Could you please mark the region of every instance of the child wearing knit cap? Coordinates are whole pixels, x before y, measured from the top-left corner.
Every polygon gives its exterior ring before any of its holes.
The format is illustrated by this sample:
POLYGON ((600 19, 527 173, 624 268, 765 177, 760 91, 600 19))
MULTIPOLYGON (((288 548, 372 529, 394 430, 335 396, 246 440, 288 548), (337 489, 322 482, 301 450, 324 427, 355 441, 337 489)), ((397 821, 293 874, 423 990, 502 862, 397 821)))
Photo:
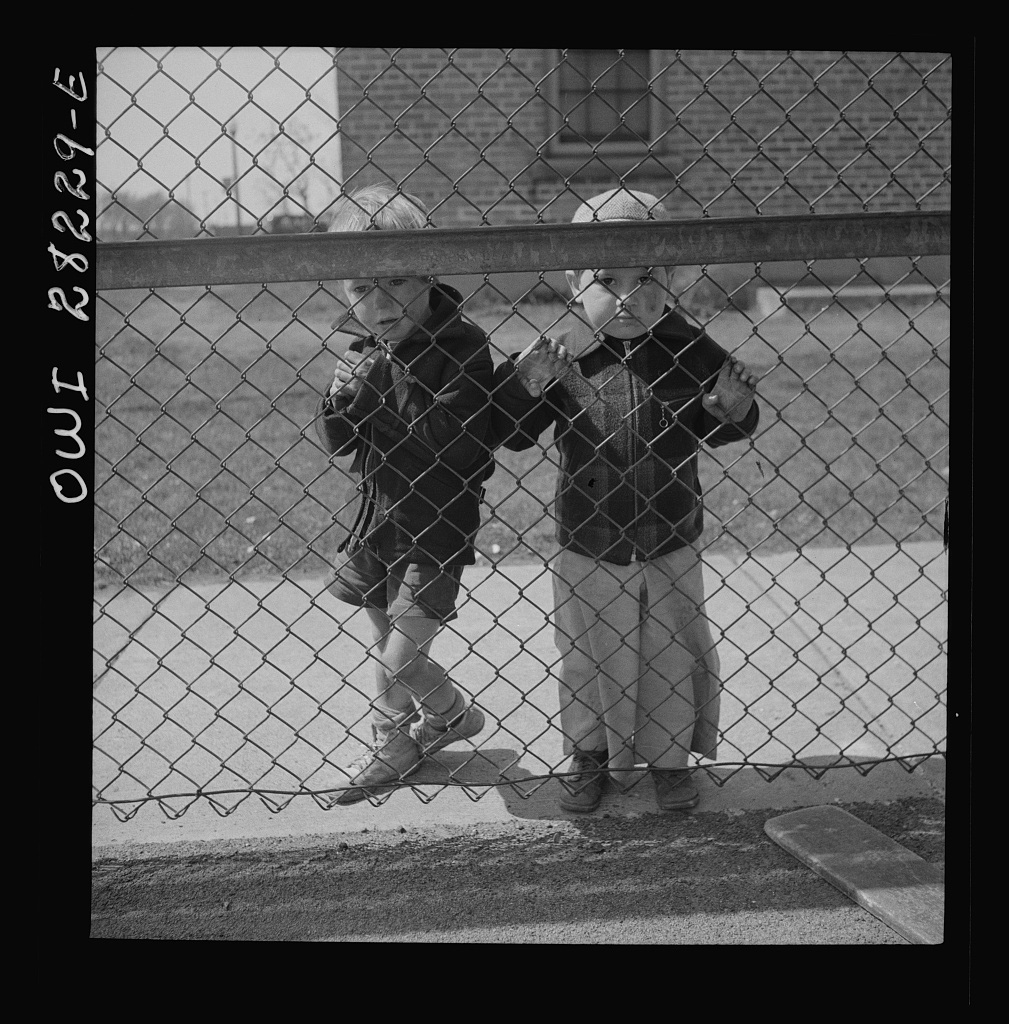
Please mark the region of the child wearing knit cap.
MULTIPOLYGON (((624 783, 641 762, 651 773, 660 810, 681 810, 696 806, 700 799, 688 765, 689 752, 713 759, 717 750, 720 679, 719 659, 706 614, 699 543, 704 525, 697 455, 701 443, 716 447, 748 438, 759 424, 755 375, 668 305, 669 268, 643 266, 567 271, 567 283, 585 321, 550 338, 542 338, 496 369, 493 433, 511 450, 529 449, 551 424, 560 458, 555 509, 560 552, 553 564, 555 640, 562 657, 559 680, 564 750, 573 757, 563 782, 561 809, 587 813, 597 808, 607 778, 624 783)), ((575 223, 668 219, 661 202, 648 193, 618 188, 583 202, 573 217, 575 223)))

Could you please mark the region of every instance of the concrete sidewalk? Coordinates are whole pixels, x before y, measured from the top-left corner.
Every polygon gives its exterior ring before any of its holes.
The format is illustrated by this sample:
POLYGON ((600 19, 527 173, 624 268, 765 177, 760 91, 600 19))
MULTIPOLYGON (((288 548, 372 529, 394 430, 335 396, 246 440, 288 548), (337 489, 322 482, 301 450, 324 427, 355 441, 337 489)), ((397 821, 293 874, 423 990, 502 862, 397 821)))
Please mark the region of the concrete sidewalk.
MULTIPOLYGON (((719 642, 724 681, 718 766, 697 774, 703 811, 769 809, 943 794, 944 757, 932 757, 910 773, 898 764, 879 765, 865 775, 850 766, 814 775, 842 754, 857 762, 894 754, 909 758, 946 749, 946 557, 939 543, 848 549, 812 549, 737 563, 714 555, 704 564, 708 608, 719 642), (742 762, 782 765, 795 757, 811 768, 785 770, 770 783, 742 762)), ((141 593, 130 589, 95 594, 94 730, 98 738, 92 776, 108 799, 128 799, 145 790, 115 767, 120 763, 145 782, 159 780, 169 759, 209 789, 245 789, 244 775, 269 790, 323 789, 342 777, 318 755, 319 748, 343 765, 362 748, 372 677, 365 653, 370 639, 366 616, 331 599, 321 579, 221 583, 141 593)), ((317 835, 425 826, 569 817, 556 810, 558 781, 543 777, 564 763, 559 730, 549 570, 539 565, 468 569, 463 577, 469 598, 437 642, 437 657, 489 714, 475 753, 466 743, 444 751, 416 774, 415 785, 381 801, 324 811, 308 796, 298 796, 276 814, 257 797, 220 796, 222 815, 200 799, 174 820, 150 802, 124 823, 105 805, 93 809, 92 845, 317 835)), ((608 794, 596 815, 635 816, 655 811, 651 785, 644 777, 627 794, 608 794)), ((191 792, 192 784, 176 774, 157 787, 159 793, 191 792)), ((179 811, 190 801, 174 797, 168 802, 179 811)))

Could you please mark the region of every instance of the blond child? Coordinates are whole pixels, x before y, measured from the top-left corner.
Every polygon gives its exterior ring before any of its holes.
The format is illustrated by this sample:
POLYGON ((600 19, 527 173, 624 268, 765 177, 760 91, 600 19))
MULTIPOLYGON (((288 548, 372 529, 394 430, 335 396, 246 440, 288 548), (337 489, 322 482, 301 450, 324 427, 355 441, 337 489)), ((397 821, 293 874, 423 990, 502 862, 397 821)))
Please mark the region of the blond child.
MULTIPOLYGON (((354 456, 351 471, 360 475, 359 496, 329 591, 341 601, 365 608, 373 629, 377 695, 372 703, 371 748, 348 768, 348 782, 338 790, 333 802, 346 805, 387 790, 417 770, 424 756, 454 742, 478 735, 485 719, 429 654, 441 625, 455 617, 463 566, 473 563, 482 484, 494 466, 485 442, 493 366, 485 334, 459 314, 460 293, 430 277, 405 276, 381 279, 357 278, 340 283, 349 310, 333 327, 358 335, 337 367, 331 389, 320 404, 317 429, 325 449, 336 456, 354 456)), ((418 198, 376 185, 340 200, 329 228, 333 231, 406 230, 426 227, 427 213, 418 198)))

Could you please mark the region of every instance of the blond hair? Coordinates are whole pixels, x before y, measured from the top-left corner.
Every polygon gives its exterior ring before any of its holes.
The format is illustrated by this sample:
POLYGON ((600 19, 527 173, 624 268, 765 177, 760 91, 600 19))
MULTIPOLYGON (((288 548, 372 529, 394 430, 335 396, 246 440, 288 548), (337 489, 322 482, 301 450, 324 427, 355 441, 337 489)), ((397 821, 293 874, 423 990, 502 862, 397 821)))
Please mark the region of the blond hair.
POLYGON ((329 227, 329 231, 398 230, 422 229, 428 226, 428 213, 422 201, 418 198, 387 185, 370 185, 343 197, 335 204, 329 227))

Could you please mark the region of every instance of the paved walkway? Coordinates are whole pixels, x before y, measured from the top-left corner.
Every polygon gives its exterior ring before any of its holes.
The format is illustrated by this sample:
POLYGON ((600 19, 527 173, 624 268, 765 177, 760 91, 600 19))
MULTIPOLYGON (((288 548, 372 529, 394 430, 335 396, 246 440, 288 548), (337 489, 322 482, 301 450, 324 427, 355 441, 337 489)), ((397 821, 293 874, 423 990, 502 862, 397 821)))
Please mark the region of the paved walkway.
MULTIPOLYGON (((911 774, 897 764, 880 765, 864 776, 852 767, 815 774, 839 755, 872 761, 890 751, 904 757, 945 749, 946 557, 940 544, 817 549, 737 562, 715 556, 706 560, 705 581, 723 669, 721 767, 698 773, 704 811, 803 806, 942 794, 945 759, 932 757, 911 774), (745 761, 781 765, 795 756, 811 768, 786 770, 769 783, 753 769, 731 767, 745 761)), ((318 754, 294 733, 329 751, 341 763, 361 749, 347 734, 363 737, 371 675, 366 660, 368 620, 332 599, 320 579, 213 584, 139 593, 131 589, 95 594, 95 731, 103 730, 93 774, 104 785, 138 748, 137 733, 168 758, 179 757, 197 731, 205 749, 187 753, 184 765, 195 778, 211 779, 222 759, 252 778, 269 770, 262 785, 289 792, 307 774, 320 788, 339 773, 318 764, 318 754)), ((421 769, 414 788, 397 792, 381 803, 324 811, 309 797, 297 797, 275 814, 257 798, 221 797, 222 816, 201 799, 174 820, 150 803, 122 823, 103 805, 93 810, 93 845, 312 835, 455 824, 569 817, 556 811, 557 781, 542 778, 563 761, 559 732, 552 723, 557 707, 548 571, 539 565, 467 569, 468 603, 438 641, 438 658, 490 714, 477 751, 461 743, 421 769)), ((627 795, 609 795, 595 815, 636 816, 655 810, 650 784, 644 777, 627 795)), ((163 772, 164 760, 143 751, 129 763, 136 775, 163 772)), ((138 793, 137 783, 121 778, 105 794, 125 798, 138 793)), ((219 776, 210 788, 242 788, 239 776, 219 776)), ((161 792, 182 792, 188 785, 175 778, 161 792)))

